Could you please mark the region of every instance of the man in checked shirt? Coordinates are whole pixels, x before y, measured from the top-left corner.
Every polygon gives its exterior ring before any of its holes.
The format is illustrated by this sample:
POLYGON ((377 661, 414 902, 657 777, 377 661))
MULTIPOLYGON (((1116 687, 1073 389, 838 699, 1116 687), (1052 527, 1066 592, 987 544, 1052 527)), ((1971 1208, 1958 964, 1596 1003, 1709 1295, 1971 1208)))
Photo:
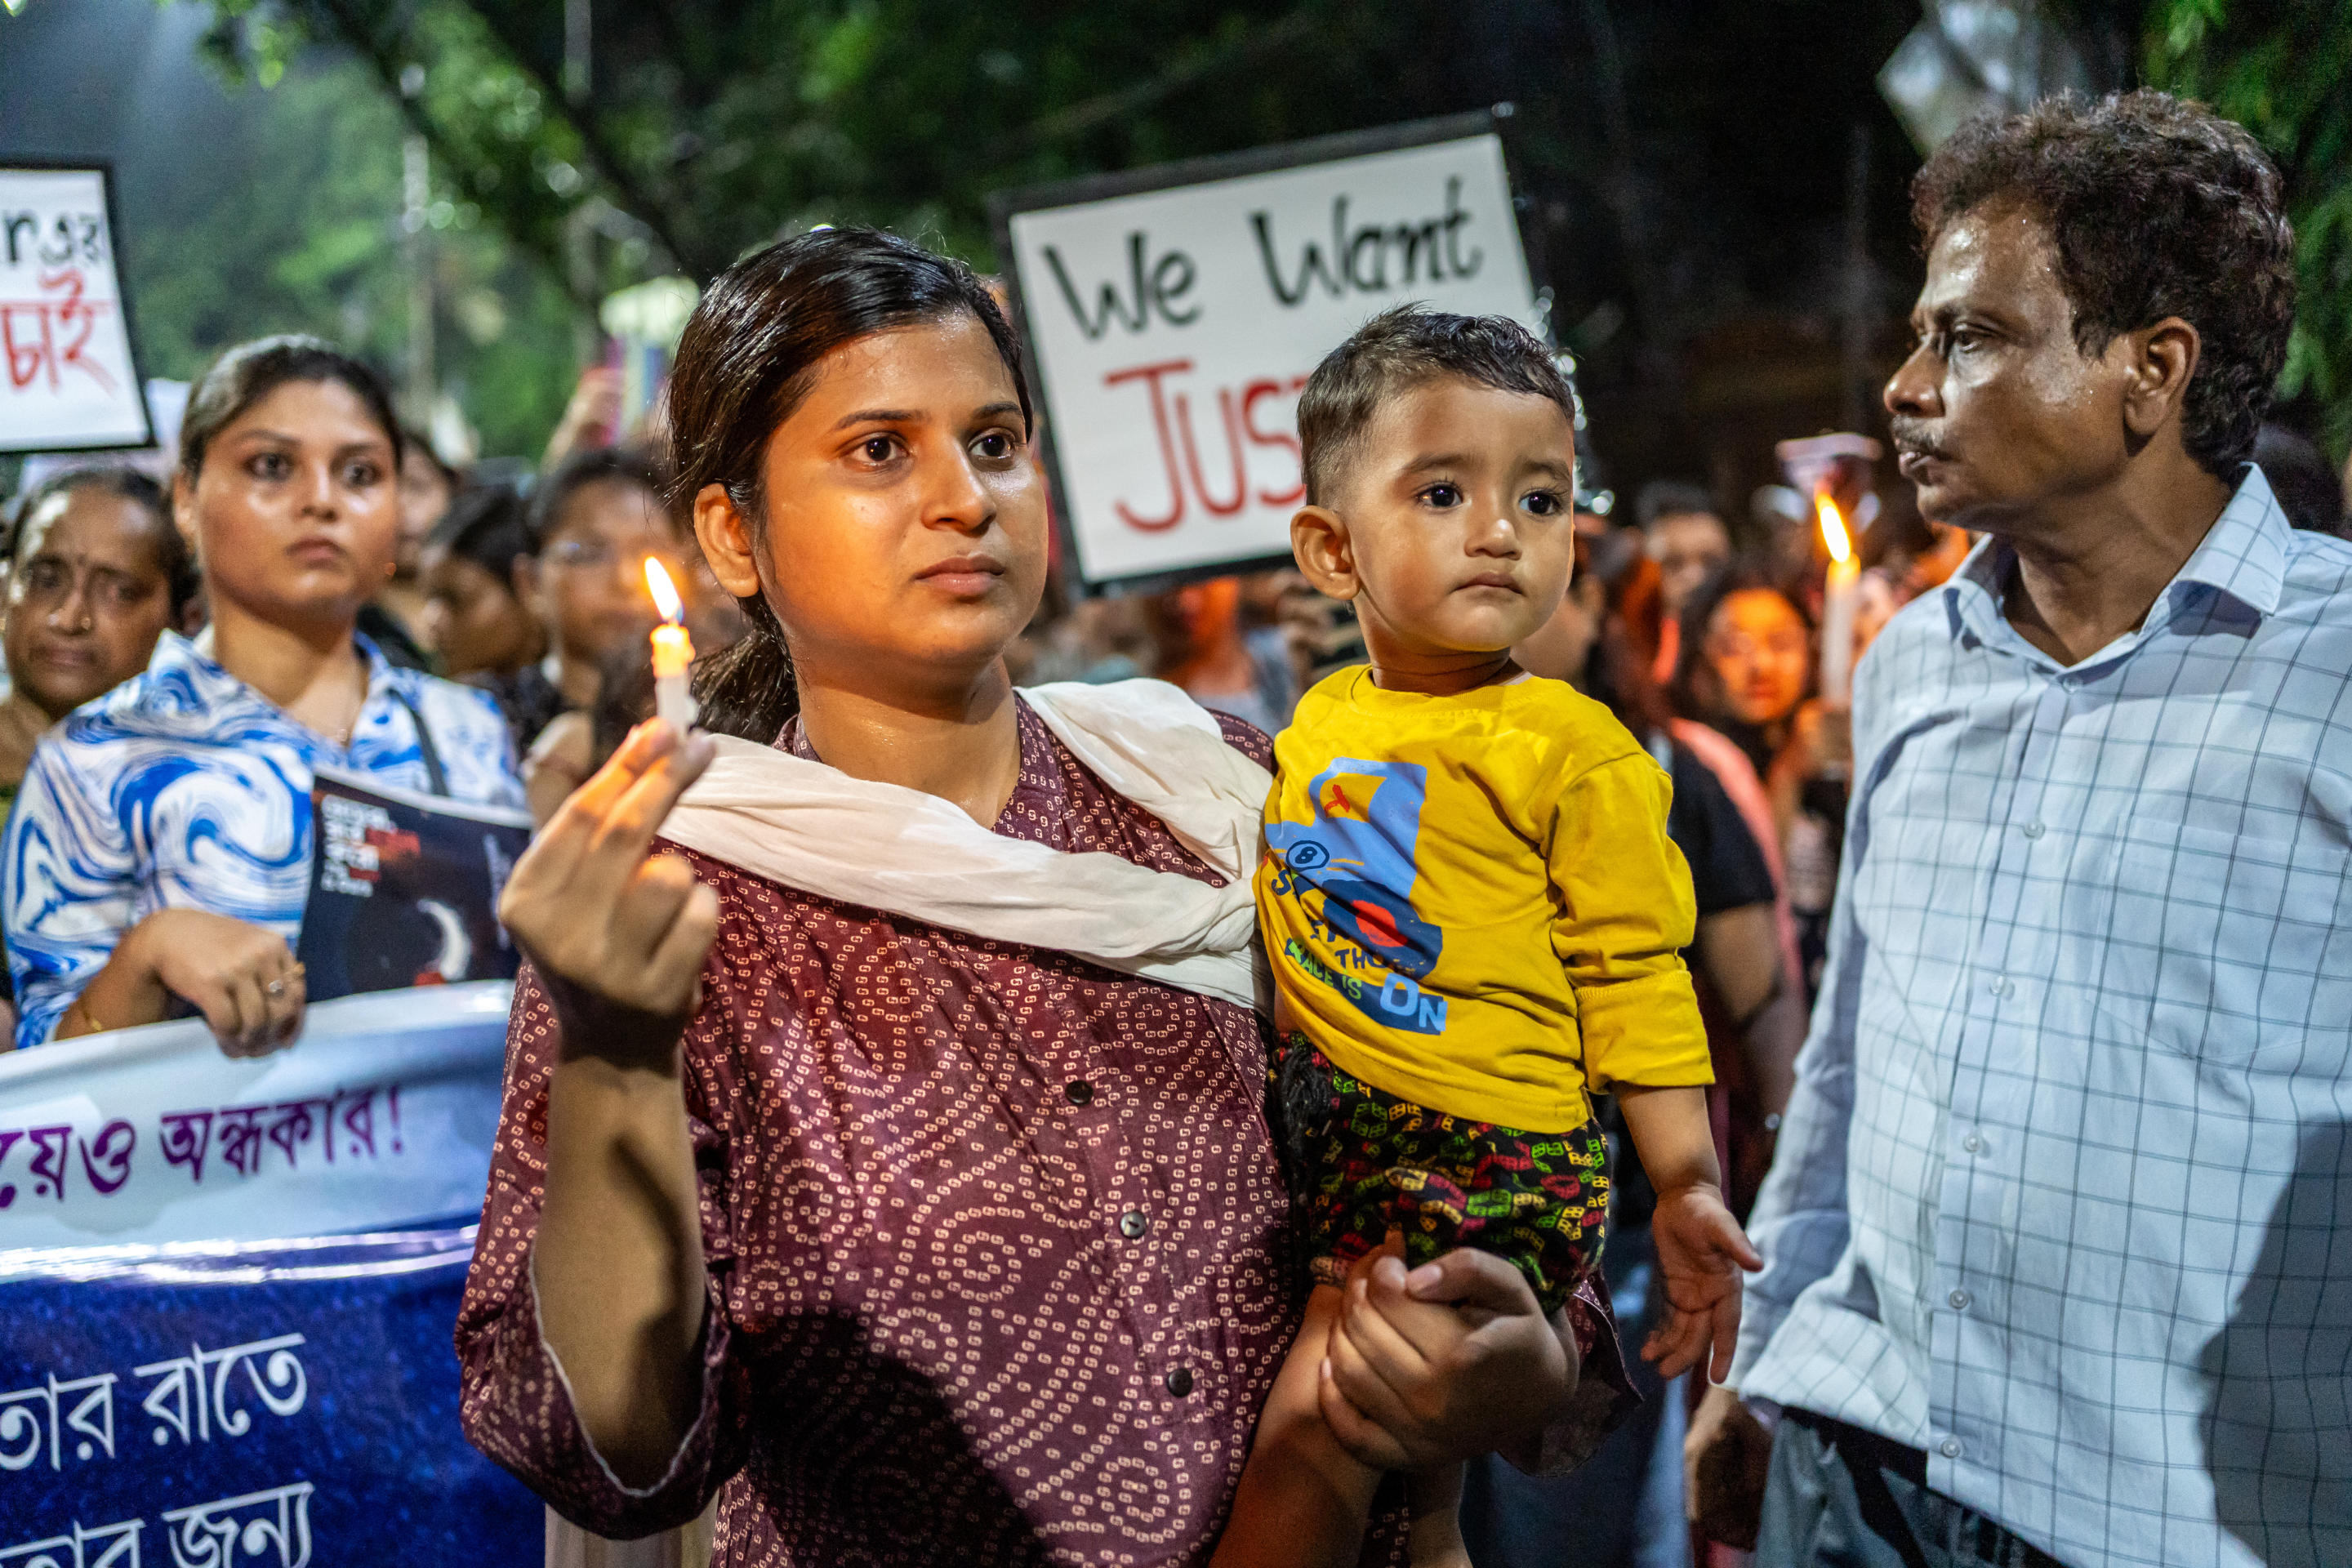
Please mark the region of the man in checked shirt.
POLYGON ((1722 1540, 1757 1531, 1763 1565, 2352 1564, 2352 544, 2291 530, 2249 454, 2294 319, 2293 246, 2275 172, 2245 132, 2195 106, 2146 92, 1973 122, 1932 157, 1914 187, 1928 274, 1912 317, 1917 345, 1885 391, 1895 441, 1927 517, 1989 534, 1948 584, 1900 613, 1864 659, 1854 691, 1854 789, 1828 970, 1771 1175, 1749 1225, 1768 1268, 1752 1280, 1731 1385, 1710 1391, 1690 1434, 1693 1515, 1722 1540))

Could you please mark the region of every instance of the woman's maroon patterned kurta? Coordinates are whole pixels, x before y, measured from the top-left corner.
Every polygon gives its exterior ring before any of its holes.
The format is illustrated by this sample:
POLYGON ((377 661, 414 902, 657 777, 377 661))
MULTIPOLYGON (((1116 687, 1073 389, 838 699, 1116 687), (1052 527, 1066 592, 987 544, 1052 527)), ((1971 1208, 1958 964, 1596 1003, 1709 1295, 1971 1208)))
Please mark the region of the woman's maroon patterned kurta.
MULTIPOLYGON (((458 1331, 467 1435, 572 1518, 605 1535, 638 1535, 694 1518, 722 1481, 716 1561, 723 1565, 988 1563, 1187 1564, 1206 1561, 1303 1300, 1265 1108, 1265 1043, 1249 1012, 1064 956, 968 936, 788 889, 699 855, 688 858, 721 898, 721 922, 685 1046, 685 1093, 698 1154, 710 1287, 702 1415, 666 1479, 641 1493, 621 1487, 587 1444, 539 1330, 527 1263, 541 1205, 547 1085, 559 1052, 548 1000, 526 971, 511 1021, 505 1106, 483 1223, 458 1331)), ((996 832, 1212 879, 1154 818, 1104 787, 1022 707, 1022 776, 996 832)), ((1228 737, 1263 761, 1265 739, 1237 723, 1228 737)), ((1367 1558, 1390 1559, 1398 1544, 1383 1529, 1367 1558)))

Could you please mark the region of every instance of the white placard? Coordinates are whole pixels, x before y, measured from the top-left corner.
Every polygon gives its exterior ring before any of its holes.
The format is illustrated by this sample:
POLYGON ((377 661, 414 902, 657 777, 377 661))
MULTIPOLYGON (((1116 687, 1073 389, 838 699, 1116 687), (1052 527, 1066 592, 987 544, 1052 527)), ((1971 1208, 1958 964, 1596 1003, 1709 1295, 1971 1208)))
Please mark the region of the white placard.
POLYGON ((117 261, 105 171, 96 168, 0 167, 0 451, 82 450, 147 446, 152 437, 133 359, 117 261))
POLYGON ((354 995, 312 1005, 294 1046, 257 1059, 225 1057, 201 1019, 140 1026, 0 1055, 0 1278, 34 1259, 24 1249, 244 1240, 392 1229, 475 1211, 482 1200, 498 1121, 511 982, 484 981, 354 995))
POLYGON ((1012 265, 1045 408, 1060 495, 1085 580, 1096 584, 1287 554, 1289 519, 1303 497, 1295 422, 1296 397, 1316 363, 1374 313, 1410 300, 1461 313, 1501 314, 1538 326, 1500 138, 1488 132, 1268 168, 1281 149, 1207 163, 1199 181, 1055 205, 1053 190, 1013 194, 1003 202, 1012 265), (1255 163, 1255 171, 1217 178, 1218 163, 1255 163))

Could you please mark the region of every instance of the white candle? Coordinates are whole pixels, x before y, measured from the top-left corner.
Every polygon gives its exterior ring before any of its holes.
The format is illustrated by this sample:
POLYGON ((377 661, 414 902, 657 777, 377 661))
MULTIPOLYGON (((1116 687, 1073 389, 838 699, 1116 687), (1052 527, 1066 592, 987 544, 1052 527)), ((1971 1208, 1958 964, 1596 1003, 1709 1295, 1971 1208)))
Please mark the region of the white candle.
POLYGON ((1822 699, 1833 707, 1843 708, 1850 702, 1858 579, 1861 570, 1857 553, 1835 503, 1825 490, 1817 497, 1816 504, 1821 531, 1831 559, 1826 581, 1821 637, 1820 687, 1822 699))
POLYGON ((688 670, 694 653, 690 637, 682 623, 683 603, 658 559, 648 557, 644 567, 648 588, 665 622, 651 634, 651 654, 655 677, 656 715, 680 736, 684 736, 698 719, 698 708, 688 688, 688 670))

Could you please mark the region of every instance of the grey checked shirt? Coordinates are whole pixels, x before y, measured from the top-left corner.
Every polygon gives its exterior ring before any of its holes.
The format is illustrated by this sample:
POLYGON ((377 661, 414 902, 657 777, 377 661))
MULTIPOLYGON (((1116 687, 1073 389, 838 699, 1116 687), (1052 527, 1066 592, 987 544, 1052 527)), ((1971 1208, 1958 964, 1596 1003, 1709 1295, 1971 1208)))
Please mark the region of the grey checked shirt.
POLYGON ((2352 545, 2290 529, 2261 473, 2249 468, 2227 508, 2137 631, 2067 669, 2021 639, 1999 609, 2011 554, 1988 540, 1948 584, 1901 612, 1862 661, 1855 696, 1855 783, 1828 970, 1775 1163, 1750 1226, 1769 1266, 1750 1285, 1734 1380, 1747 1394, 1841 1419, 1927 1451, 1928 1483, 2072 1565, 2352 1564, 2352 545))

